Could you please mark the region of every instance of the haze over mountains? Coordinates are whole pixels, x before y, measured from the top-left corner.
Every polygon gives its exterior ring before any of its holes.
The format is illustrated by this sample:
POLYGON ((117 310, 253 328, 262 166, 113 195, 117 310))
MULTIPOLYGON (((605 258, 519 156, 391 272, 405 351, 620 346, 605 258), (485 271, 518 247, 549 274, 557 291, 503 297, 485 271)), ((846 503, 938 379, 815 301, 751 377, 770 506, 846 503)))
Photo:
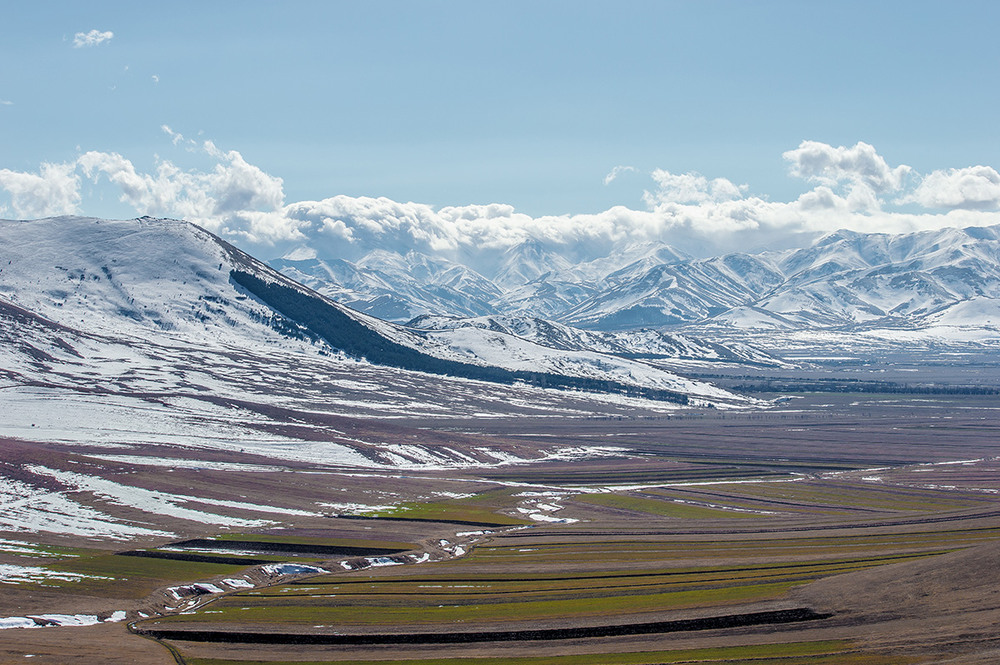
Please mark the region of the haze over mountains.
POLYGON ((1000 320, 1000 226, 937 229, 900 235, 843 231, 824 235, 799 248, 696 258, 660 242, 617 246, 599 259, 576 263, 560 253, 560 246, 532 239, 505 251, 483 274, 452 258, 412 251, 402 254, 378 248, 354 261, 332 255, 323 256, 306 246, 270 263, 276 268, 322 293, 372 315, 399 322, 430 314, 455 317, 510 316, 546 319, 581 328, 608 331, 683 325, 788 330, 826 329, 855 330, 882 328, 920 330, 948 324, 992 330, 1000 320))

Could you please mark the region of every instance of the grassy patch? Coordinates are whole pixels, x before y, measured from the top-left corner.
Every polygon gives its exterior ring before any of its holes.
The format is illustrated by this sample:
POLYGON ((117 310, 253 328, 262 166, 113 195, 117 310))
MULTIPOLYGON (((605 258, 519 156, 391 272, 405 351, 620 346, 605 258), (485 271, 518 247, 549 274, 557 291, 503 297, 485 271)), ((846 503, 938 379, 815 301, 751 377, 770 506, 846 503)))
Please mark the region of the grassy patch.
POLYGON ((48 565, 53 570, 96 576, 109 579, 84 579, 78 582, 64 583, 73 586, 74 591, 102 597, 117 598, 142 598, 157 588, 169 584, 208 578, 225 574, 232 574, 244 569, 246 565, 229 565, 147 558, 117 556, 112 554, 99 554, 48 565))
POLYGON ((417 502, 404 503, 389 510, 374 513, 375 516, 386 517, 483 523, 483 524, 511 526, 532 524, 533 522, 500 513, 501 510, 514 508, 518 502, 510 490, 495 490, 481 493, 471 497, 441 501, 421 503, 417 502))
POLYGON ((591 504, 667 517, 695 519, 715 519, 761 517, 761 514, 731 510, 719 509, 679 502, 668 499, 661 500, 607 493, 605 494, 588 494, 573 496, 574 500, 591 504))
POLYGON ((327 598, 319 597, 317 605, 306 605, 299 602, 254 604, 249 597, 229 597, 212 604, 213 615, 204 616, 200 613, 173 616, 157 620, 156 625, 161 628, 180 623, 247 623, 277 625, 312 625, 323 623, 344 626, 453 624, 457 627, 481 622, 508 621, 513 615, 522 620, 556 619, 653 612, 663 610, 718 606, 779 598, 798 582, 776 582, 649 594, 613 596, 580 597, 558 600, 492 603, 486 598, 475 604, 457 604, 431 606, 363 605, 357 603, 347 606, 326 605, 327 598))
POLYGON ((729 605, 778 598, 793 587, 821 577, 885 564, 900 557, 870 558, 740 567, 711 567, 635 572, 532 575, 461 578, 442 576, 411 578, 357 579, 329 576, 233 595, 213 603, 211 617, 199 614, 185 615, 156 620, 159 626, 185 622, 288 624, 330 623, 339 625, 456 624, 509 620, 512 616, 522 620, 559 619, 729 605))

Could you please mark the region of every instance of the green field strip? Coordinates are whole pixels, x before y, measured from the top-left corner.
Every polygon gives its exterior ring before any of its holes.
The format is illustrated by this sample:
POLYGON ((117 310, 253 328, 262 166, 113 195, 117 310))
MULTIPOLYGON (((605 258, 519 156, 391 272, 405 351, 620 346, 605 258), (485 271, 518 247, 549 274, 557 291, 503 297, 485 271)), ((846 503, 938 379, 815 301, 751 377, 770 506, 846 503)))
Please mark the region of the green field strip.
POLYGON ((234 602, 247 597, 274 597, 291 598, 314 595, 315 590, 336 597, 411 596, 435 597, 439 596, 525 594, 558 591, 582 591, 746 581, 778 577, 824 576, 835 573, 881 565, 907 559, 922 558, 947 552, 925 553, 784 564, 732 567, 719 566, 655 571, 585 574, 558 577, 535 575, 527 577, 497 577, 465 579, 447 578, 391 578, 383 580, 343 580, 318 584, 314 578, 299 583, 275 587, 265 590, 242 592, 232 597, 234 602))
POLYGON ((812 506, 796 504, 792 502, 783 502, 753 497, 744 495, 702 491, 695 488, 672 489, 668 488, 649 488, 641 491, 642 495, 687 501, 695 501, 705 503, 712 503, 745 510, 768 511, 783 513, 802 513, 811 515, 842 514, 851 514, 848 510, 834 506, 818 510, 812 506))
POLYGON ((249 592, 228 596, 212 604, 210 614, 202 612, 157 620, 157 626, 179 623, 294 625, 333 623, 337 625, 369 625, 468 623, 508 620, 513 616, 526 620, 600 616, 606 614, 636 613, 715 606, 780 598, 791 588, 822 577, 868 568, 911 557, 900 556, 887 559, 865 559, 837 562, 821 562, 803 566, 768 566, 719 575, 717 571, 688 572, 685 576, 670 580, 637 585, 637 576, 622 577, 615 585, 590 585, 581 587, 539 588, 540 579, 518 582, 519 589, 509 588, 514 597, 502 597, 503 588, 463 590, 453 595, 420 589, 418 584, 403 585, 394 580, 381 583, 366 582, 367 589, 356 589, 362 593, 304 594, 298 589, 298 595, 284 594, 280 587, 266 592, 249 592), (398 594, 404 588, 416 593, 398 594))
POLYGON ((980 506, 984 503, 995 503, 996 499, 965 496, 941 496, 941 491, 870 484, 838 483, 833 489, 828 484, 820 485, 807 480, 794 483, 769 483, 720 486, 714 489, 722 489, 735 495, 746 495, 762 500, 786 500, 806 504, 816 504, 825 508, 861 508, 925 512, 938 512, 946 510, 957 510, 980 506))
POLYGON ((770 555, 792 551, 807 553, 821 548, 835 553, 872 547, 903 547, 948 545, 958 547, 1000 538, 1000 527, 977 528, 853 535, 784 537, 784 538, 716 540, 706 541, 689 540, 668 542, 640 540, 621 540, 593 542, 520 543, 516 545, 493 545, 477 548, 468 556, 456 563, 469 563, 478 559, 491 560, 502 558, 523 561, 552 556, 569 557, 580 555, 611 557, 616 554, 634 561, 643 554, 679 556, 686 558, 708 554, 731 553, 735 552, 745 555, 760 553, 770 555))
POLYGON ((416 544, 399 541, 370 540, 361 538, 337 538, 259 533, 227 533, 216 536, 213 540, 226 541, 253 541, 265 543, 314 545, 334 547, 348 547, 382 549, 394 549, 402 551, 414 549, 416 544))
POLYGON ((752 469, 745 469, 729 464, 723 466, 704 469, 621 471, 568 471, 559 473, 515 474, 505 474, 487 473, 484 477, 502 481, 563 486, 605 486, 628 485, 666 485, 696 482, 708 482, 743 481, 757 479, 763 480, 789 476, 788 472, 769 470, 765 464, 755 463, 752 469))
POLYGON ((595 617, 610 614, 646 613, 666 610, 700 608, 776 599, 782 597, 789 589, 802 583, 797 580, 706 589, 683 590, 663 593, 465 605, 416 606, 374 605, 361 612, 358 605, 340 606, 323 605, 257 606, 245 603, 237 607, 230 598, 227 604, 213 603, 211 616, 200 612, 157 619, 155 626, 167 626, 178 623, 210 623, 284 625, 315 625, 319 623, 333 623, 339 626, 464 624, 510 620, 513 615, 522 620, 559 619, 570 617, 595 617))
POLYGON ((730 665, 744 663, 759 665, 908 665, 919 661, 914 658, 879 655, 857 651, 850 642, 841 640, 786 643, 662 651, 580 654, 560 656, 508 657, 497 658, 456 656, 452 658, 373 660, 355 660, 332 656, 330 660, 289 660, 277 661, 243 660, 186 657, 187 665, 318 665, 335 662, 345 665, 358 665, 376 663, 380 665, 485 665, 659 665, 713 663, 730 665))
POLYGON ((679 548, 675 550, 643 549, 636 548, 627 553, 613 550, 599 550, 582 553, 547 553, 534 552, 511 555, 482 556, 464 563, 471 564, 477 562, 499 565, 517 565, 522 567, 549 564, 567 566, 601 563, 606 566, 617 565, 662 565, 668 561, 703 559, 707 557, 733 559, 789 557, 814 557, 819 556, 840 557, 856 553, 867 552, 893 553, 931 548, 938 549, 944 546, 954 549, 982 542, 986 538, 956 542, 952 540, 936 541, 897 542, 868 545, 852 545, 776 546, 765 548, 748 547, 744 548, 737 546, 693 549, 679 548))
POLYGON ((471 499, 435 502, 410 502, 401 504, 391 509, 371 513, 372 517, 451 521, 474 523, 492 526, 521 526, 535 524, 531 521, 514 517, 500 513, 499 510, 515 508, 517 500, 509 496, 509 501, 496 505, 486 506, 476 505, 471 499))
POLYGON ((670 500, 662 500, 615 494, 584 494, 572 496, 574 501, 618 509, 667 517, 690 519, 720 519, 743 518, 760 518, 765 516, 760 514, 726 510, 675 502, 670 500))

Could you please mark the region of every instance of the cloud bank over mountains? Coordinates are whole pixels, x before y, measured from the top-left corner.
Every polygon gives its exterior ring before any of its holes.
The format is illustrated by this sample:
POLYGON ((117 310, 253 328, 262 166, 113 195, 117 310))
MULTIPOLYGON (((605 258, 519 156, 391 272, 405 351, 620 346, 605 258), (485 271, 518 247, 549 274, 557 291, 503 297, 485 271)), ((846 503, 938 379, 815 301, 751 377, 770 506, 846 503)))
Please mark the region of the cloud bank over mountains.
MULTIPOLYGON (((477 255, 500 252, 527 241, 536 241, 572 260, 592 260, 623 244, 662 241, 696 255, 791 245, 804 237, 844 228, 866 232, 905 232, 932 228, 996 224, 1000 207, 1000 175, 993 167, 981 165, 919 173, 908 165, 890 166, 872 145, 861 142, 847 148, 808 140, 783 154, 791 175, 812 187, 791 201, 773 201, 725 178, 656 170, 649 174, 650 186, 641 196, 644 210, 620 206, 590 214, 530 216, 501 203, 439 207, 380 198, 335 195, 321 200, 287 202, 281 179, 246 161, 237 150, 221 150, 210 141, 194 141, 164 126, 172 142, 213 162, 208 170, 184 169, 167 160, 158 159, 152 172, 142 172, 127 158, 115 152, 87 151, 67 163, 44 163, 35 173, 0 169, 0 216, 26 218, 87 213, 85 184, 107 184, 136 215, 172 216, 195 222, 265 257, 276 256, 306 246, 324 255, 353 259, 379 248, 405 253, 410 250, 472 262, 477 255)), ((612 179, 632 167, 616 167, 608 177, 612 179)))

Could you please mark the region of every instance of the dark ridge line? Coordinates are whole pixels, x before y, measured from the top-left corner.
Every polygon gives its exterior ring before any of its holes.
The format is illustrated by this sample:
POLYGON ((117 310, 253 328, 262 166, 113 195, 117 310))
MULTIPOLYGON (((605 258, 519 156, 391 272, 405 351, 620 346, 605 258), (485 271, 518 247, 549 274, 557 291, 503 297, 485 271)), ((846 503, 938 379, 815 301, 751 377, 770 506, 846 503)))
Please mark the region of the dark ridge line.
MULTIPOLYGON (((297 332, 321 339, 350 356, 367 359, 375 364, 440 375, 511 385, 522 383, 538 387, 612 394, 687 405, 689 400, 686 394, 666 389, 649 388, 608 379, 590 378, 526 370, 513 370, 440 358, 391 340, 347 314, 326 298, 285 278, 271 283, 250 272, 234 268, 229 271, 232 282, 295 325, 301 327, 301 331, 292 330, 292 326, 272 324, 279 333, 288 334, 297 332)), ((254 260, 238 250, 232 249, 232 257, 238 266, 254 269, 254 260)))
POLYGON ((136 627, 133 632, 160 639, 202 642, 270 644, 335 645, 436 644, 450 644, 505 641, 560 640, 585 638, 639 635, 706 630, 811 621, 829 618, 833 614, 820 614, 809 608, 794 609, 727 615, 712 617, 620 625, 528 630, 434 633, 375 634, 368 635, 304 634, 249 632, 233 632, 213 630, 190 631, 136 627))
POLYGON ((315 545, 304 543, 286 543, 269 541, 247 540, 224 540, 202 539, 198 538, 171 543, 170 547, 213 549, 221 551, 234 550, 276 554, 311 555, 379 556, 397 554, 407 551, 407 549, 371 547, 315 545))
POLYGON ((192 553, 178 552, 165 552, 141 550, 116 552, 115 555, 122 556, 150 558, 194 562, 249 566, 286 563, 285 559, 268 559, 216 556, 192 553))

